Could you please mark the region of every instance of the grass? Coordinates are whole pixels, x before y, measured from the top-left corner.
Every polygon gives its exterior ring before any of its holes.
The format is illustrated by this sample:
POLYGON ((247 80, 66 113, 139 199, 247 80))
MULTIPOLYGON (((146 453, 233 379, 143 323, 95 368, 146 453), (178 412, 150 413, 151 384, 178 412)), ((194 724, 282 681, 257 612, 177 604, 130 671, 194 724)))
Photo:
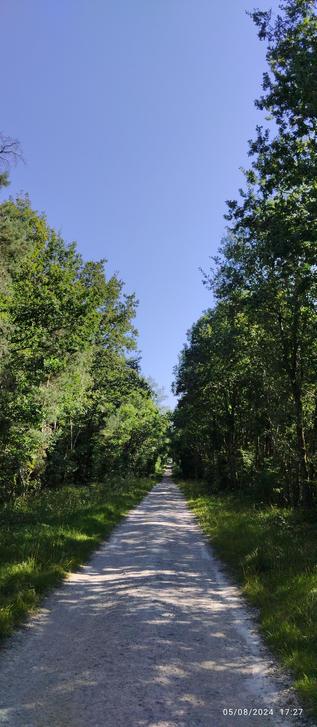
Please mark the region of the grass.
POLYGON ((85 562, 96 547, 108 535, 121 518, 141 500, 153 486, 153 480, 127 479, 116 484, 97 485, 89 487, 65 487, 59 490, 45 491, 39 494, 17 500, 14 504, 0 509, 0 640, 9 635, 15 627, 23 621, 28 613, 38 606, 44 593, 57 584, 70 571, 75 569, 85 562))
POLYGON ((211 495, 204 483, 180 482, 180 486, 188 500, 190 506, 216 551, 240 585, 245 596, 258 610, 261 631, 272 651, 279 659, 280 663, 293 673, 295 685, 310 714, 317 718, 317 511, 308 512, 297 511, 255 503, 244 497, 229 495, 211 495))

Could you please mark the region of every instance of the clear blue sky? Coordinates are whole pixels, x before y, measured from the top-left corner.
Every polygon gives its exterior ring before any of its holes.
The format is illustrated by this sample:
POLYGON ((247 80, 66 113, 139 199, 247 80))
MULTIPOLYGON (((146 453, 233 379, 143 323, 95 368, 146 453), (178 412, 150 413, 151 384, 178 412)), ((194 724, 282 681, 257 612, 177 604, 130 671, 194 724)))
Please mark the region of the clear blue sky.
POLYGON ((127 292, 135 291, 140 302, 137 318, 143 371, 169 392, 173 368, 189 327, 211 302, 210 294, 202 285, 199 267, 207 269, 224 233, 225 199, 235 197, 242 180, 239 167, 246 164, 247 139, 251 137, 260 118, 253 104, 265 65, 265 47, 258 41, 254 26, 244 12, 256 6, 277 8, 276 0, 19 0, 2 0, 0 9, 2 65, 0 130, 21 140, 27 164, 18 166, 12 173, 11 194, 27 190, 36 209, 47 213, 49 223, 60 229, 67 242, 75 239, 83 256, 95 259, 107 257, 109 274, 116 270, 125 282, 127 292))

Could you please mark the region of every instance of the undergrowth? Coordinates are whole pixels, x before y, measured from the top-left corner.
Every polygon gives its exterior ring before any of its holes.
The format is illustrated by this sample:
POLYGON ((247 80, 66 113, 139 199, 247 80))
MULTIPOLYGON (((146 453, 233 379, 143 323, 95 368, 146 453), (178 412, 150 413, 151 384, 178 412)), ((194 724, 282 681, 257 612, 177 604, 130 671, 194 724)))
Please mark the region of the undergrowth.
POLYGON ((317 511, 295 510, 261 504, 239 495, 213 495, 203 483, 181 482, 180 485, 203 530, 211 541, 217 553, 223 560, 242 587, 244 595, 258 610, 261 630, 267 642, 282 664, 293 673, 296 687, 311 713, 317 718, 317 511))
POLYGON ((111 531, 121 518, 143 498, 151 488, 154 482, 149 479, 130 479, 87 487, 66 487, 56 490, 48 490, 36 495, 17 499, 13 505, 8 505, 0 509, 0 639, 10 634, 15 626, 22 622, 28 612, 39 606, 42 595, 55 585, 68 573, 84 563, 95 548, 111 531))

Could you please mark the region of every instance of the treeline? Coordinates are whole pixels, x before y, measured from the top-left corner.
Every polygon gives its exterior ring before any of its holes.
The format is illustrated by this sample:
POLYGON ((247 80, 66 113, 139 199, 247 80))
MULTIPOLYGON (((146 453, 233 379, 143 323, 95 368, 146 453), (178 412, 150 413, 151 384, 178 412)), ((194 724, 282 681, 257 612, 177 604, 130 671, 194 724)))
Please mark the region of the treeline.
MULTIPOLYGON (((46 219, 33 210, 27 197, 5 200, 0 207, 0 499, 4 501, 44 486, 59 486, 65 483, 84 484, 111 475, 146 475, 152 472, 165 448, 168 415, 160 411, 153 391, 140 372, 136 348, 136 332, 133 325, 136 303, 134 296, 124 296, 122 282, 115 276, 106 279, 103 262, 84 262, 75 244, 67 245, 59 234, 48 226, 46 219)), ((0 176, 3 187, 7 182, 7 173, 0 176)))
POLYGON ((257 126, 255 139, 249 142, 250 168, 244 172, 246 183, 238 201, 228 201, 228 231, 212 270, 204 279, 214 294, 215 306, 203 314, 190 332, 176 371, 175 391, 180 396, 174 417, 174 457, 185 475, 206 478, 220 488, 256 488, 260 498, 310 506, 316 497, 317 471, 317 169, 316 143, 317 123, 317 27, 316 4, 315 0, 287 0, 281 7, 281 14, 273 20, 271 13, 258 11, 251 13, 261 39, 267 43, 268 71, 264 74, 261 97, 255 104, 270 115, 270 130, 257 126))

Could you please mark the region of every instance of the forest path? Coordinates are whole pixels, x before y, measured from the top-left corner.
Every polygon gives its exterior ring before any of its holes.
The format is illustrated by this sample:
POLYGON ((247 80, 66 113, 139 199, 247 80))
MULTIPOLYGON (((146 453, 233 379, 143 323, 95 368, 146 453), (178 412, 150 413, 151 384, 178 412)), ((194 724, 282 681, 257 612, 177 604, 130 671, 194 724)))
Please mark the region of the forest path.
POLYGON ((44 609, 9 641, 0 658, 0 724, 14 727, 218 727, 237 725, 289 725, 288 719, 279 717, 279 708, 289 706, 293 698, 281 678, 277 677, 237 591, 224 577, 182 495, 169 477, 165 478, 115 530, 110 538, 95 554, 89 564, 71 576, 44 601, 44 609), (275 716, 225 716, 222 709, 230 708, 273 709, 275 716))

